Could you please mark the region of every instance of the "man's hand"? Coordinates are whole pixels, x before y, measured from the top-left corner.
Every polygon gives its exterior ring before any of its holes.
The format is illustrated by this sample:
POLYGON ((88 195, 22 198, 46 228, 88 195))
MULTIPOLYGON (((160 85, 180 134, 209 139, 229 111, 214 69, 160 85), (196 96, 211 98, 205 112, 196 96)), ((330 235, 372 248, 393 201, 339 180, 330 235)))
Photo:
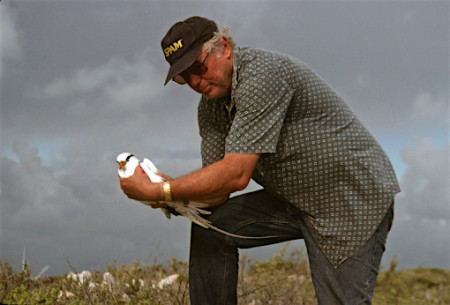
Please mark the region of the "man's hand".
POLYGON ((135 170, 134 174, 127 178, 123 178, 119 177, 120 186, 123 191, 128 198, 140 201, 157 201, 162 199, 163 195, 161 187, 159 183, 152 183, 142 168, 139 165, 135 170))

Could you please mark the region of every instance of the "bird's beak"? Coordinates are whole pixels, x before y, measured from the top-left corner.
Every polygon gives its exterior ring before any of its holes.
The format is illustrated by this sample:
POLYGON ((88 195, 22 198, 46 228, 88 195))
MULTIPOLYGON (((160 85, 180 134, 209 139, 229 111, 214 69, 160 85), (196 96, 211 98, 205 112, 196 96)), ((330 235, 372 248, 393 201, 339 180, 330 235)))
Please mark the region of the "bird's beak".
POLYGON ((125 166, 127 162, 125 161, 120 161, 119 164, 119 170, 120 170, 125 166))

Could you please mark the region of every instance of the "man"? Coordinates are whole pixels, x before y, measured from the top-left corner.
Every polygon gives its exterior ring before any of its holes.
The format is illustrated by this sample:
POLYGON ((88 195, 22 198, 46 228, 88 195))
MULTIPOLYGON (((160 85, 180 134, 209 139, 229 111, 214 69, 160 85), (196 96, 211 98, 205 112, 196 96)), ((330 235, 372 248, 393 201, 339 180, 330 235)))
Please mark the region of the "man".
POLYGON ((201 95, 198 111, 203 169, 163 184, 153 184, 138 170, 131 178, 121 179, 122 190, 131 198, 150 201, 175 200, 190 200, 208 203, 213 212, 209 219, 215 225, 232 233, 250 236, 277 236, 265 239, 241 239, 230 237, 192 225, 189 275, 191 304, 237 304, 238 248, 254 247, 294 239, 304 239, 307 248, 318 304, 370 304, 387 235, 392 222, 394 195, 400 191, 392 166, 382 149, 344 102, 325 82, 303 63, 286 55, 249 48, 237 48, 226 27, 219 30, 213 21, 199 17, 192 17, 172 26, 162 41, 163 52, 170 67, 165 83, 171 80, 181 84, 186 84, 201 95), (230 194, 247 186, 251 177, 262 186, 263 190, 230 198, 230 194))

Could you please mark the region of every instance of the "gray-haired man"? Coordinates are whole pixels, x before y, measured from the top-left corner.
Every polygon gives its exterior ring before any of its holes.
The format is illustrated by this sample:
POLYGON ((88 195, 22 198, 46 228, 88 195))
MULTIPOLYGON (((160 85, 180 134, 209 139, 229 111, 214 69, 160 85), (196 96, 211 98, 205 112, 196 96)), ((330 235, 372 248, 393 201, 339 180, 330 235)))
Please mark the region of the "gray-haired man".
POLYGON ((279 53, 235 46, 225 27, 219 30, 214 21, 199 17, 191 17, 172 26, 162 41, 163 52, 170 65, 166 80, 188 85, 201 95, 198 111, 203 169, 170 181, 170 187, 152 183, 140 172, 129 178, 121 180, 123 190, 130 198, 154 201, 170 198, 178 200, 192 200, 208 203, 213 213, 209 218, 214 225, 233 233, 249 236, 279 236, 275 238, 253 240, 232 238, 192 225, 189 279, 191 304, 237 304, 238 249, 258 246, 296 239, 304 239, 307 248, 318 304, 370 304, 385 243, 392 222, 394 195, 400 191, 392 166, 382 149, 342 99, 315 73, 301 61, 279 53), (262 186, 264 190, 229 198, 230 193, 244 189, 252 178, 262 186))

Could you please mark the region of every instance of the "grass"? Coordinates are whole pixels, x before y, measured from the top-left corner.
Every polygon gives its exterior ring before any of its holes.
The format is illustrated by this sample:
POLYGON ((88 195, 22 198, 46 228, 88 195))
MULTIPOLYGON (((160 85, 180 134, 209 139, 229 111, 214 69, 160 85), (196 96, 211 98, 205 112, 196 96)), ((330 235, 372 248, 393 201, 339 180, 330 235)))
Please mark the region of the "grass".
MULTIPOLYGON (((65 276, 48 276, 32 279, 29 265, 22 270, 15 270, 6 262, 0 262, 0 304, 108 304, 189 305, 188 280, 188 263, 171 258, 166 266, 156 264, 150 265, 143 265, 136 263, 129 265, 108 265, 105 270, 94 270, 89 281, 82 281, 65 276), (172 274, 180 274, 174 284, 158 287, 160 280, 172 274), (108 271, 114 278, 114 282, 104 283, 103 274, 108 271)), ((241 255, 238 291, 240 305, 317 304, 305 253, 303 249, 295 249, 288 253, 285 247, 270 259, 263 262, 257 261, 245 254, 241 255)), ((437 304, 450 304, 450 270, 431 268, 421 268, 406 270, 396 270, 397 262, 393 259, 388 269, 380 273, 377 281, 373 303, 375 305, 395 304, 399 305, 416 304, 420 305, 437 304)), ((77 273, 74 267, 69 265, 73 272, 77 273)))

